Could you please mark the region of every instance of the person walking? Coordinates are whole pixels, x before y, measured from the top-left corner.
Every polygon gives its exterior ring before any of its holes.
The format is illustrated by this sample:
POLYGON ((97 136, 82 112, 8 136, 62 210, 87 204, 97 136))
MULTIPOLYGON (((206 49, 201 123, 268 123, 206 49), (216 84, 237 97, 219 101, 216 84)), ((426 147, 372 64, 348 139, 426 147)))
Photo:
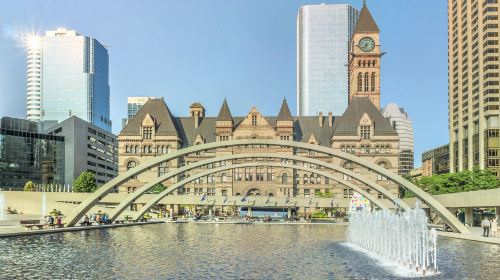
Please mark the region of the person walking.
POLYGON ((495 215, 490 222, 491 224, 491 236, 493 237, 497 237, 498 226, 497 217, 496 215, 495 215))
POLYGON ((491 222, 486 218, 488 217, 484 217, 482 221, 481 225, 483 229, 483 237, 488 237, 489 235, 490 228, 491 226, 491 222))

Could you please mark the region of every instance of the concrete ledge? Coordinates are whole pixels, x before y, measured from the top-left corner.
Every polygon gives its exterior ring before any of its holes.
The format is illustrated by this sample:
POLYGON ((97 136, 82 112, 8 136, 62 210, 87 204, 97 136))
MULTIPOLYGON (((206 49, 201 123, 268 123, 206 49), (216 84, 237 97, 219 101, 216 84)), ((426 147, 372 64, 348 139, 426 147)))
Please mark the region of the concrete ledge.
POLYGON ((458 233, 450 232, 437 231, 438 236, 461 239, 466 240, 480 242, 500 245, 500 238, 493 237, 489 237, 475 236, 463 234, 458 233))
POLYGON ((79 231, 100 229, 107 228, 113 228, 135 226, 153 224, 163 223, 165 221, 150 221, 148 222, 139 222, 131 223, 115 224, 105 225, 85 226, 67 227, 63 228, 49 229, 35 230, 37 229, 31 230, 27 230, 23 228, 20 231, 4 233, 0 233, 0 238, 4 238, 20 236, 25 236, 43 234, 47 234, 65 232, 70 232, 79 231))

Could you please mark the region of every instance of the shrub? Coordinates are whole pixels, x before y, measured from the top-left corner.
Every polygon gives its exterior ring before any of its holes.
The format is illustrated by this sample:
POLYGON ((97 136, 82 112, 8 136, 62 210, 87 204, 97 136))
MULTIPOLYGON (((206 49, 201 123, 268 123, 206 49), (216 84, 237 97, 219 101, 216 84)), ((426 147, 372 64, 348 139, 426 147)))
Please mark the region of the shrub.
POLYGON ((30 192, 35 191, 35 186, 33 182, 31 181, 27 181, 25 185, 24 184, 24 189, 22 189, 26 192, 30 192))

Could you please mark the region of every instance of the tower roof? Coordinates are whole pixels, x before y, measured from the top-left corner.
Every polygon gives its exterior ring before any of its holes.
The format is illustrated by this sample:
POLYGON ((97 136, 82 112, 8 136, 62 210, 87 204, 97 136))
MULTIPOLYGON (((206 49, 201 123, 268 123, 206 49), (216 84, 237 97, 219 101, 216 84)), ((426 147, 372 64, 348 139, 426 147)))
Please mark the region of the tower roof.
POLYGON ((371 14, 366 5, 366 1, 365 3, 364 1, 362 10, 361 10, 359 18, 354 32, 356 33, 361 32, 378 32, 380 31, 371 14))
POLYGON ((228 106, 226 99, 225 98, 221 108, 217 118, 217 121, 233 121, 233 119, 228 106))
POLYGON ((279 113, 277 119, 277 121, 293 121, 293 118, 290 111, 286 101, 286 99, 283 99, 282 105, 279 113))

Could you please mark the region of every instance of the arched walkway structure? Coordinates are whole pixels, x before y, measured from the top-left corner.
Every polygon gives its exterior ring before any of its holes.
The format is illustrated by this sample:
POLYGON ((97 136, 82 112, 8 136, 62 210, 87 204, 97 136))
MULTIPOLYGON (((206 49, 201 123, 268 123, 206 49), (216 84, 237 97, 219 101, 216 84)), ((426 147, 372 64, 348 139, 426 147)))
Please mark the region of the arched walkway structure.
POLYGON ((353 163, 381 175, 400 186, 410 191, 434 211, 449 225, 456 231, 463 233, 469 233, 469 231, 458 219, 434 198, 404 178, 384 168, 354 155, 334 150, 329 147, 322 146, 294 141, 263 139, 243 139, 241 140, 234 140, 208 143, 189 147, 164 155, 156 157, 125 172, 102 186, 78 206, 66 217, 65 222, 68 226, 74 226, 82 216, 86 213, 108 193, 134 176, 162 163, 174 159, 199 152, 212 150, 220 148, 228 148, 249 145, 262 145, 293 148, 317 152, 330 156, 353 162, 353 163))
MULTIPOLYGON (((181 167, 153 180, 126 197, 115 209, 110 215, 110 220, 114 221, 122 211, 146 192, 157 184, 188 171, 196 169, 206 165, 222 161, 226 161, 238 159, 247 159, 251 158, 256 159, 260 158, 267 159, 281 159, 299 162, 305 162, 336 171, 357 180, 371 188, 383 194, 401 208, 408 209, 409 207, 396 196, 385 188, 357 173, 333 164, 318 160, 306 157, 283 154, 279 154, 255 153, 250 154, 235 154, 208 159, 200 161, 181 167)), ((360 187, 355 187, 347 181, 341 181, 330 174, 329 176, 321 175, 329 178, 357 191, 360 187)), ((310 172, 318 173, 318 169, 309 169, 310 172)), ((266 166, 273 166, 269 161, 266 166)), ((234 168, 234 166, 224 169, 225 170, 234 168)), ((212 174, 216 172, 211 172, 206 175, 212 174)), ((285 164, 277 165, 282 166, 286 166, 285 164)), ((321 172, 323 174, 327 173, 321 172)))
MULTIPOLYGON (((133 219, 136 220, 140 219, 149 209, 157 204, 160 200, 178 188, 194 180, 208 175, 226 170, 237 168, 242 168, 259 166, 278 167, 282 167, 306 171, 330 178, 332 180, 339 180, 334 175, 313 168, 292 164, 284 164, 264 162, 254 162, 252 163, 248 163, 229 165, 216 168, 193 175, 178 182, 169 187, 146 203, 134 216, 133 219)), ((389 209, 383 202, 364 190, 360 187, 348 182, 343 183, 348 187, 361 194, 381 209, 389 209)), ((282 198, 286 200, 286 197, 282 198)))

